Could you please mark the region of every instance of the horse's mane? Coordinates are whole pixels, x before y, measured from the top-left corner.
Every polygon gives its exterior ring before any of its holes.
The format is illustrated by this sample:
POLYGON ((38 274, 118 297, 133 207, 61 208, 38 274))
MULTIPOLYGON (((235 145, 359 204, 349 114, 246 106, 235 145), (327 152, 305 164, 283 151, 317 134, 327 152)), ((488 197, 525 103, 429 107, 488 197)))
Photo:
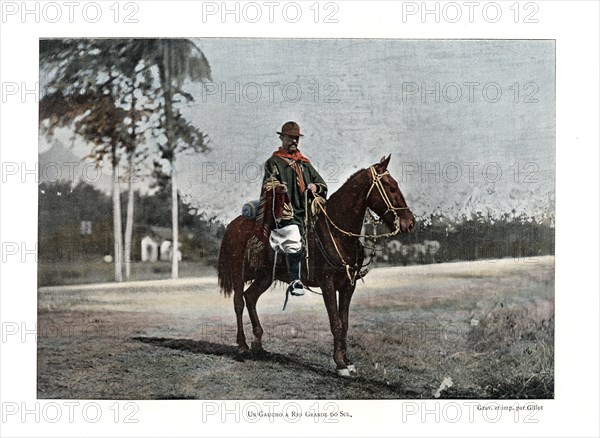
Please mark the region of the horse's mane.
POLYGON ((358 174, 366 170, 367 169, 363 168, 356 171, 356 172, 349 176, 344 184, 341 185, 343 185, 347 183, 358 174))
POLYGON ((350 189, 353 193, 357 184, 356 180, 358 175, 367 169, 363 168, 358 170, 348 177, 346 181, 334 192, 329 196, 330 201, 333 198, 340 196, 348 190, 350 189))

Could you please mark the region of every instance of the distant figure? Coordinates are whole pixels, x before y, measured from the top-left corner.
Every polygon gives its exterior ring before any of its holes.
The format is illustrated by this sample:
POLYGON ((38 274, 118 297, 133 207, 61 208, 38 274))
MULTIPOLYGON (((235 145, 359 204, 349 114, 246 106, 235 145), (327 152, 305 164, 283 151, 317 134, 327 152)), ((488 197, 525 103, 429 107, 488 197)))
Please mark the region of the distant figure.
POLYGON ((165 240, 161 243, 160 248, 160 260, 163 261, 168 261, 172 260, 171 251, 172 244, 171 241, 165 240))
MULTIPOLYGON (((172 261, 173 253, 172 249, 173 247, 171 241, 166 240, 161 243, 160 248, 160 261, 172 261)), ((177 252, 178 261, 182 261, 182 254, 179 249, 177 252)), ((181 243, 180 241, 177 248, 181 248, 181 243)))
POLYGON ((276 223, 275 229, 271 230, 269 241, 272 248, 277 252, 285 254, 287 264, 291 280, 287 292, 296 296, 304 296, 304 286, 300 279, 300 270, 303 248, 302 240, 305 232, 304 225, 307 207, 306 202, 308 195, 326 197, 327 193, 327 185, 306 157, 299 151, 298 146, 301 135, 299 124, 290 120, 282 126, 281 131, 277 133, 281 142, 281 147, 265 162, 265 172, 262 190, 270 190, 274 184, 282 184, 286 186, 289 203, 284 206, 284 214, 276 223))
POLYGON ((434 240, 424 240, 423 247, 423 253, 425 262, 436 263, 436 259, 435 257, 440 250, 441 245, 438 241, 434 240))
POLYGON ((391 264, 395 265, 401 263, 401 251, 402 245, 400 241, 395 239, 391 239, 386 245, 387 259, 391 264))

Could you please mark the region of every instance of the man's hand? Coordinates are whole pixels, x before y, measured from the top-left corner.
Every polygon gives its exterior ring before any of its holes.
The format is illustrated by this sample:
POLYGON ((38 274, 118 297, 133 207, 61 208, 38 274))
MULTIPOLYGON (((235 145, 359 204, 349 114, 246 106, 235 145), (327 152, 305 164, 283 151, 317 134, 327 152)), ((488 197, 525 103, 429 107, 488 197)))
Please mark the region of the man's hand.
POLYGON ((317 187, 314 183, 310 183, 307 187, 313 194, 316 194, 317 192, 317 187))

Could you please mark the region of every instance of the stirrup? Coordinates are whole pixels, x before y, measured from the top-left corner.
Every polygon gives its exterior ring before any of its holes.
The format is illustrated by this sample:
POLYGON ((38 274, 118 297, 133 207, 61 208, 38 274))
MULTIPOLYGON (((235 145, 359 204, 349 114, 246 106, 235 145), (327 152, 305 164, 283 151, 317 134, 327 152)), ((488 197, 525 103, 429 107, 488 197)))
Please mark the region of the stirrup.
POLYGON ((293 280, 287 288, 286 291, 284 304, 282 310, 283 311, 285 311, 288 301, 290 294, 294 296, 302 296, 305 294, 304 290, 304 286, 300 280, 293 280))
POLYGON ((304 286, 300 280, 294 280, 288 287, 288 292, 293 296, 301 296, 305 295, 304 286))

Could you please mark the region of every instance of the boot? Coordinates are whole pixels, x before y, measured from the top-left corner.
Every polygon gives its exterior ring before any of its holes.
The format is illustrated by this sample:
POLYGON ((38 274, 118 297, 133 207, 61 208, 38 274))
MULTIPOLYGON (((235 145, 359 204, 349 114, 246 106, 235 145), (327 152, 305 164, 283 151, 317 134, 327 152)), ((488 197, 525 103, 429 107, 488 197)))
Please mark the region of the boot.
POLYGON ((302 252, 298 252, 300 253, 286 254, 286 260, 291 281, 290 282, 287 292, 295 296, 302 296, 305 294, 304 290, 304 286, 301 281, 300 276, 300 272, 302 257, 302 252))

